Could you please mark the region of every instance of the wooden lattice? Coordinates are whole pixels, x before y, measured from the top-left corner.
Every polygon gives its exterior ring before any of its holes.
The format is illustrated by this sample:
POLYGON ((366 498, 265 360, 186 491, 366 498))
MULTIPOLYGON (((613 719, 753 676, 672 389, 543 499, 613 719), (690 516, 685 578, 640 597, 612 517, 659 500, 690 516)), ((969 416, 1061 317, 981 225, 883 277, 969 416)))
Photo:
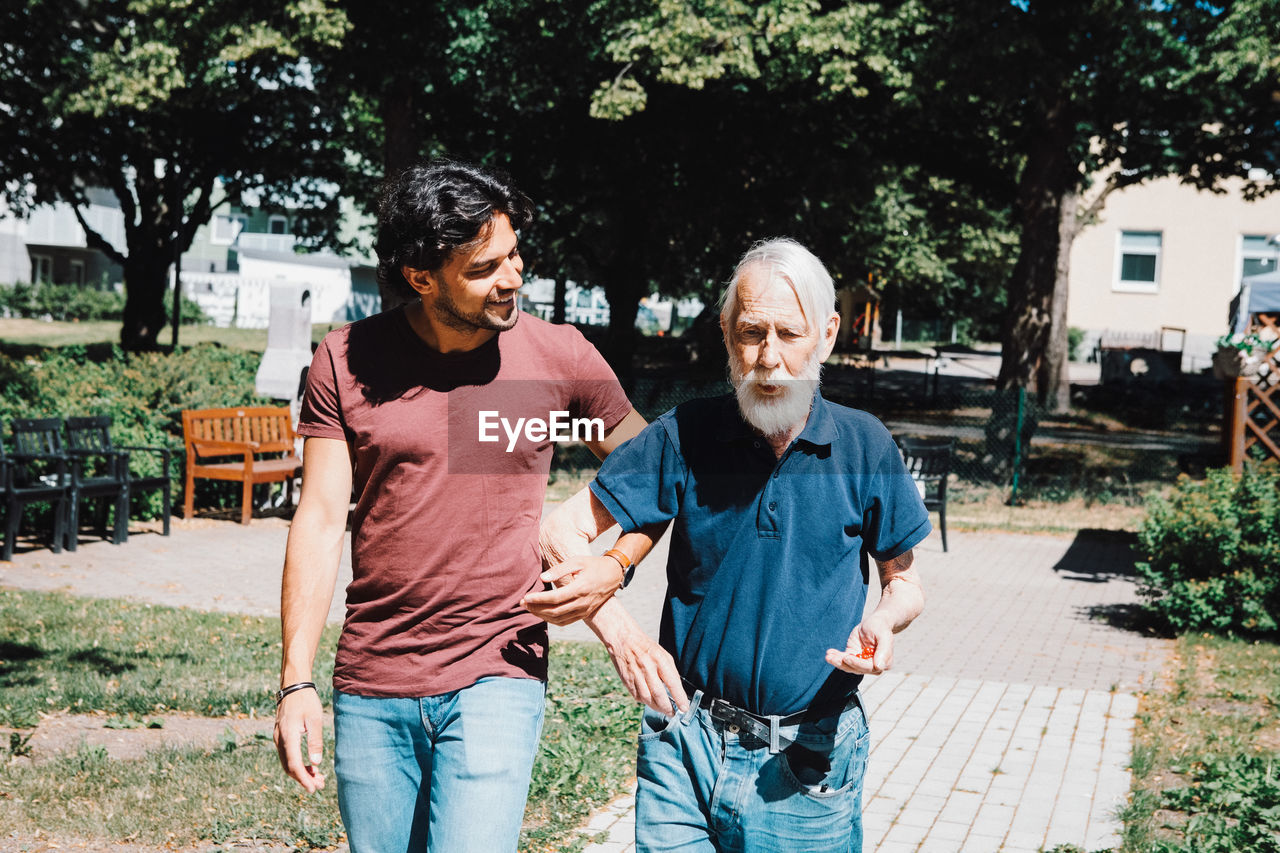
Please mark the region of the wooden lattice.
MULTIPOLYGON (((1252 376, 1235 378, 1228 413, 1229 462, 1238 470, 1253 446, 1260 446, 1269 457, 1280 459, 1280 347, 1274 347, 1265 357, 1262 369, 1252 376)), ((1280 314, 1270 313, 1251 314, 1248 332, 1258 334, 1264 338, 1280 339, 1280 314)))

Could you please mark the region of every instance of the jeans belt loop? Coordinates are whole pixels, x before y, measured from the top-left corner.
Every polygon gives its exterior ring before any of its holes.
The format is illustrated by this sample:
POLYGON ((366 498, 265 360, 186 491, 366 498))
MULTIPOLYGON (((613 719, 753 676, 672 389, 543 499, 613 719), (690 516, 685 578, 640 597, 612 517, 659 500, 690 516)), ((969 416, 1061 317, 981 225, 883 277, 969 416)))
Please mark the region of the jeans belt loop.
POLYGON ((780 737, 779 732, 779 717, 775 716, 769 716, 769 731, 770 729, 769 748, 770 754, 777 754, 780 750, 779 741, 780 737))
POLYGON ((703 690, 697 689, 690 698, 688 707, 686 711, 682 713, 677 710, 677 719, 681 725, 686 725, 694 716, 698 711, 703 694, 703 690))

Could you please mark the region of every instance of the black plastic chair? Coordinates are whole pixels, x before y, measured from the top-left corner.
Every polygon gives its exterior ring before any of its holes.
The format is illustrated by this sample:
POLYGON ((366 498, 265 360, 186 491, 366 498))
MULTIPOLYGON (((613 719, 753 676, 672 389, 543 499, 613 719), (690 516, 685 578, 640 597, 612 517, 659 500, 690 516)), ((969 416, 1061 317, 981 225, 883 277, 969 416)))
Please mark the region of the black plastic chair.
POLYGON ((923 438, 903 437, 898 439, 898 444, 908 470, 920 489, 926 510, 939 512, 939 525, 944 553, 947 549, 946 517, 947 483, 951 469, 955 442, 954 438, 923 438))
POLYGON ((172 452, 169 448, 157 446, 123 445, 114 445, 110 436, 111 416, 89 416, 85 417, 69 417, 66 421, 68 447, 70 454, 99 455, 104 457, 122 452, 127 454, 124 469, 127 473, 129 496, 160 489, 163 502, 163 535, 168 536, 170 532, 171 502, 171 481, 169 475, 172 452), (129 463, 135 461, 138 453, 150 453, 159 457, 160 473, 155 475, 138 475, 129 470, 129 463))
POLYGON ((63 454, 21 453, 6 455, 4 448, 0 443, 0 486, 3 490, 3 502, 5 509, 5 523, 3 543, 0 558, 7 562, 12 559, 15 543, 26 505, 38 502, 47 502, 53 505, 53 525, 51 547, 53 554, 62 552, 70 491, 70 477, 67 458, 63 454))
POLYGON ((80 504, 84 499, 101 499, 98 529, 106 536, 106 511, 109 505, 114 505, 114 517, 110 538, 114 545, 127 542, 129 494, 128 453, 122 452, 70 453, 62 442, 62 420, 57 418, 38 419, 15 419, 11 425, 16 456, 37 453, 62 456, 68 459, 69 487, 65 534, 67 551, 75 551, 78 544, 80 504))

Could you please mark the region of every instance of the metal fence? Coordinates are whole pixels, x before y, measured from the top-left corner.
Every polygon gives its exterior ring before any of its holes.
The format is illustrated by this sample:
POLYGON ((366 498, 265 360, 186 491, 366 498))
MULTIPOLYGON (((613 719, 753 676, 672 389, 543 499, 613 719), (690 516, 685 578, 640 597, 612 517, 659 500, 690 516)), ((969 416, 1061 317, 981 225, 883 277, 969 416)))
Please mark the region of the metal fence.
MULTIPOLYGON (((878 417, 896 437, 949 437, 955 440, 952 492, 996 493, 1009 502, 1038 501, 1058 502, 1080 497, 1087 502, 1139 504, 1152 492, 1174 483, 1181 474, 1202 478, 1206 468, 1223 465, 1221 438, 1221 387, 1207 377, 1187 377, 1177 386, 1074 387, 1072 409, 1063 413, 1048 413, 1025 389, 997 390, 991 382, 961 380, 922 371, 845 366, 826 369, 822 390, 827 399, 864 410, 878 417)), ((667 369, 639 373, 630 392, 633 404, 649 421, 687 399, 728 393, 729 385, 722 377, 691 375, 688 370, 667 369)))

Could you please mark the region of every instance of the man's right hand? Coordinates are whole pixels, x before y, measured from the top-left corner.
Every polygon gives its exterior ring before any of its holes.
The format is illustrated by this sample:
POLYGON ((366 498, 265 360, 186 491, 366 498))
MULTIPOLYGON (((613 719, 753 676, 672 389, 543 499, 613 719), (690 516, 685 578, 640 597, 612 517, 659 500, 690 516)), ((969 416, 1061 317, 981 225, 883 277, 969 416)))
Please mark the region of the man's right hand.
POLYGON ((281 763, 286 773, 297 781, 307 792, 314 792, 323 788, 325 784, 325 775, 319 770, 323 752, 323 707, 317 692, 312 689, 303 689, 285 696, 277 707, 274 740, 281 763), (305 735, 308 762, 304 762, 302 752, 302 740, 305 735))
POLYGON ((641 629, 634 619, 616 599, 609 599, 586 622, 603 642, 624 685, 634 698, 653 710, 668 716, 687 710, 689 703, 678 669, 672 656, 641 629))

